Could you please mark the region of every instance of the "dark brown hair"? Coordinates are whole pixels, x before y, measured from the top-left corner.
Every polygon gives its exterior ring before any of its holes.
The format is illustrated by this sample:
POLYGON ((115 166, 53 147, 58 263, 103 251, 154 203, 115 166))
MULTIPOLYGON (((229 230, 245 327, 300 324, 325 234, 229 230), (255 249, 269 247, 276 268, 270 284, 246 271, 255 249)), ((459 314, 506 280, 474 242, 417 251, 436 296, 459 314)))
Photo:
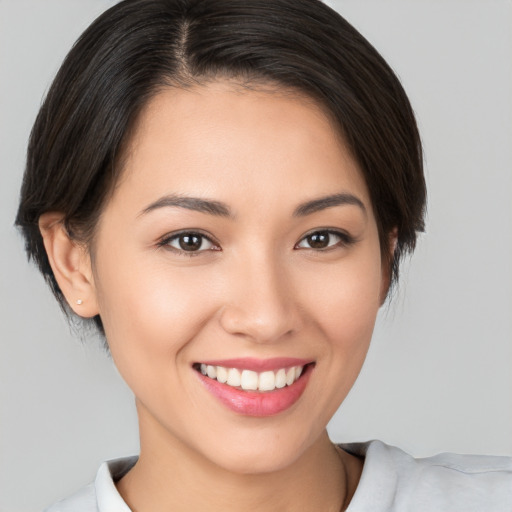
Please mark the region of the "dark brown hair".
MULTIPOLYGON (((382 254, 389 262, 392 281, 396 283, 401 257, 414 249, 418 230, 422 232, 426 197, 421 144, 412 108, 397 77, 376 50, 341 16, 318 0, 125 0, 110 8, 91 24, 72 48, 59 71, 38 114, 31 134, 16 223, 24 234, 28 256, 36 262, 63 308, 68 309, 50 266, 38 226, 39 215, 51 211, 62 212, 69 233, 79 241, 90 243, 100 214, 119 175, 123 144, 144 105, 162 86, 187 87, 221 78, 231 78, 250 85, 268 83, 301 92, 318 101, 337 123, 341 134, 359 165, 369 191, 378 226, 382 254), (389 259, 389 235, 396 227, 398 236, 394 258, 389 259)), ((92 319, 103 333, 101 318, 92 319)))

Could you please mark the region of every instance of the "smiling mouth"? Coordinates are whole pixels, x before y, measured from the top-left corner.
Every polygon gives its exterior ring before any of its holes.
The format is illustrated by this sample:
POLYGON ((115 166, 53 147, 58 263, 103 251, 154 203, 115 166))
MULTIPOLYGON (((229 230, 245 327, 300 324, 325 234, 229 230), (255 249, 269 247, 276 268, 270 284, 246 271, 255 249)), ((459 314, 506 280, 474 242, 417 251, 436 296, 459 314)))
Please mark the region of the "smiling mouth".
POLYGON ((292 407, 302 396, 307 386, 317 362, 303 359, 285 357, 281 358, 260 359, 248 358, 197 362, 193 364, 193 368, 207 391, 229 409, 244 416, 261 417, 271 416, 282 413, 292 407))
POLYGON ((290 386, 297 382, 306 369, 315 363, 309 363, 305 365, 300 365, 259 372, 247 369, 240 369, 202 363, 196 363, 192 366, 205 377, 239 390, 266 392, 272 391, 290 386))

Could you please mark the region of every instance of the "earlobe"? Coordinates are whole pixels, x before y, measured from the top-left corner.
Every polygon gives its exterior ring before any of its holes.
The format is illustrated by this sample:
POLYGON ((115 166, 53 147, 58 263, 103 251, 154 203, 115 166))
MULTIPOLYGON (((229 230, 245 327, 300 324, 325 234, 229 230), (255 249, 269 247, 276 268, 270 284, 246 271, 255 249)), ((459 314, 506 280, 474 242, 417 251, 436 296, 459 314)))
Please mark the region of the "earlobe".
POLYGON ((79 316, 88 318, 99 314, 90 257, 86 248, 70 237, 62 221, 63 215, 57 212, 50 212, 42 215, 39 219, 39 228, 41 232, 49 261, 58 284, 71 309, 79 316))

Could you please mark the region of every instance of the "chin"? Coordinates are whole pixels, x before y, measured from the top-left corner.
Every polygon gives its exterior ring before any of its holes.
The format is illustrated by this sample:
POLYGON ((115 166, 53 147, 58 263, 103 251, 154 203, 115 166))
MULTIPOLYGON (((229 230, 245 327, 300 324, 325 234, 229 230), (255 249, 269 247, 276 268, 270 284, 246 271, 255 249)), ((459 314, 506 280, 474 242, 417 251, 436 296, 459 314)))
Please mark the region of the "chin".
POLYGON ((292 435, 288 432, 274 432, 267 427, 262 426, 254 431, 252 435, 248 435, 241 439, 232 438, 223 442, 218 440, 216 444, 205 447, 203 455, 215 465, 230 473, 243 475, 268 474, 278 472, 285 469, 294 464, 299 457, 314 443, 307 435, 295 431, 292 435))

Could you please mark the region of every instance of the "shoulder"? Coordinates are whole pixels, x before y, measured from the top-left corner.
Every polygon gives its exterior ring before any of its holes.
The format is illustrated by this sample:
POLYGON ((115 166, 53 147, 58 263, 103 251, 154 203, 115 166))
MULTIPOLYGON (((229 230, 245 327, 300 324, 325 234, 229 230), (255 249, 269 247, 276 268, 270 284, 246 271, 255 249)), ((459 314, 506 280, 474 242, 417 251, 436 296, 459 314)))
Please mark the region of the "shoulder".
POLYGON ((137 457, 127 457, 104 462, 100 467, 98 471, 94 482, 88 485, 77 492, 44 510, 44 512, 130 512, 130 510, 118 492, 114 483, 131 469, 137 460, 137 457))
POLYGON ((369 443, 354 443, 339 446, 349 452, 364 457, 365 461, 360 482, 348 511, 360 512, 368 510, 396 512, 413 510, 417 512, 470 511, 507 512, 512 511, 512 457, 490 456, 460 455, 445 453, 427 458, 415 458, 398 448, 387 445, 379 441, 373 441, 369 443))

